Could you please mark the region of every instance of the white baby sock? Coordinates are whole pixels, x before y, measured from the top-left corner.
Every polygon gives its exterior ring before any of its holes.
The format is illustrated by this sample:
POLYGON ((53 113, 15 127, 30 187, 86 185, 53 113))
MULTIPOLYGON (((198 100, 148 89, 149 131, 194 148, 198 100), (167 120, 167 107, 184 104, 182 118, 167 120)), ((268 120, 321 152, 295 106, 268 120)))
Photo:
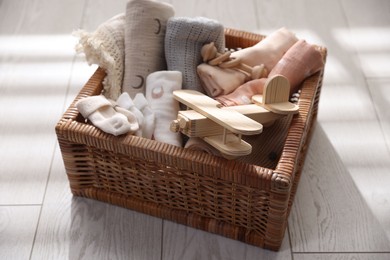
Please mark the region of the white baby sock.
POLYGON ((130 126, 130 128, 129 133, 133 134, 137 131, 139 130, 139 124, 137 119, 135 115, 130 111, 126 109, 119 106, 114 102, 113 106, 114 106, 115 111, 126 116, 128 122, 130 126))
POLYGON ((89 119, 92 123, 94 125, 103 131, 107 133, 112 134, 116 136, 127 133, 132 131, 132 125, 128 121, 127 117, 121 113, 116 112, 113 107, 109 100, 107 100, 102 94, 97 96, 92 96, 81 99, 76 104, 78 111, 82 114, 84 118, 89 119))
POLYGON ((125 35, 125 68, 123 84, 122 88, 123 92, 127 92, 132 98, 138 93, 145 93, 145 82, 147 75, 153 72, 166 69, 166 64, 164 50, 164 43, 167 20, 174 15, 174 10, 172 6, 166 3, 150 0, 131 0, 127 3, 126 12, 125 35))
POLYGON ((79 37, 79 42, 76 46, 76 51, 79 53, 84 52, 88 63, 90 64, 96 64, 105 70, 107 74, 103 82, 104 89, 103 93, 107 98, 115 100, 120 95, 122 86, 124 67, 124 34, 125 14, 120 14, 113 17, 102 24, 93 33, 89 33, 83 30, 78 30, 73 33, 75 36, 79 37))
POLYGON ((141 111, 135 106, 134 102, 131 98, 127 92, 125 92, 121 94, 116 101, 116 103, 118 106, 123 108, 131 112, 135 117, 138 123, 139 127, 140 128, 136 131, 135 135, 140 136, 142 136, 142 126, 144 118, 144 117, 141 111))
POLYGON ((155 115, 150 106, 149 107, 149 103, 145 97, 143 93, 139 93, 134 97, 133 101, 136 108, 141 112, 143 116, 143 120, 140 124, 140 130, 135 135, 140 136, 148 139, 152 139, 153 133, 155 129, 155 115))
POLYGON ((155 140, 181 147, 182 145, 181 134, 170 131, 170 125, 173 120, 177 118, 177 114, 179 110, 179 102, 173 98, 173 91, 181 89, 182 79, 182 73, 178 71, 159 71, 151 74, 147 77, 146 88, 146 98, 149 102, 150 106, 155 114, 156 124, 155 122, 154 138, 155 140))
POLYGON ((165 41, 165 53, 167 62, 168 70, 173 71, 178 71, 182 72, 183 78, 183 89, 192 89, 204 93, 200 80, 197 73, 197 66, 203 62, 201 54, 201 48, 206 43, 214 42, 217 49, 220 53, 224 52, 225 47, 224 28, 222 24, 214 20, 202 17, 188 18, 190 17, 173 17, 168 20, 165 41))

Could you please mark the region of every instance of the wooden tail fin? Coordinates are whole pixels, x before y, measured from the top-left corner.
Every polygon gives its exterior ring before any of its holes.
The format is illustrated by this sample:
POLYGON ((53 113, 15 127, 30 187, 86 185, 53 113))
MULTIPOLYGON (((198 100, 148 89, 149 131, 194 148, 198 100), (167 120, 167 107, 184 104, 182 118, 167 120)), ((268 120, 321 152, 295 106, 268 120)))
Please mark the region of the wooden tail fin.
POLYGON ((253 102, 264 107, 272 112, 279 114, 293 114, 298 113, 299 107, 293 103, 289 102, 290 86, 289 82, 287 78, 281 75, 276 75, 271 78, 269 78, 265 84, 262 96, 256 95, 252 97, 253 102))

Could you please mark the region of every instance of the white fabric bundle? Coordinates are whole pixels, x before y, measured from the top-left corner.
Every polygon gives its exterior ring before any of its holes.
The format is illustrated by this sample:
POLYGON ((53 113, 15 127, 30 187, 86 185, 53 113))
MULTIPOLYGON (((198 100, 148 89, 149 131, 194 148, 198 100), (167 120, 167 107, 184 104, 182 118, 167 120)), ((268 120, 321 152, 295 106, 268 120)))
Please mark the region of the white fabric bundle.
POLYGON ((177 114, 179 110, 179 102, 173 98, 173 91, 181 89, 182 83, 182 73, 178 71, 159 71, 151 74, 147 77, 146 88, 146 97, 155 116, 155 123, 154 138, 155 140, 181 147, 182 143, 180 133, 175 133, 169 130, 171 122, 177 118, 177 114))
POLYGON ((164 43, 167 20, 174 15, 174 10, 172 6, 166 3, 150 0, 130 0, 127 4, 126 10, 125 39, 125 67, 124 78, 122 87, 122 91, 128 93, 133 99, 137 93, 145 93, 145 80, 148 75, 153 72, 162 70, 166 70, 166 65, 164 49, 164 43))
POLYGON ((136 131, 135 135, 140 136, 142 136, 142 127, 144 119, 144 117, 141 111, 136 107, 135 103, 128 94, 129 93, 123 92, 116 101, 116 103, 118 106, 123 108, 131 112, 136 118, 139 125, 139 129, 136 131))
POLYGON ((141 111, 143 115, 143 119, 141 123, 140 124, 140 130, 139 134, 137 131, 137 136, 141 136, 148 139, 152 139, 154 130, 155 130, 155 115, 144 95, 143 93, 137 93, 133 100, 135 107, 140 111, 141 111))

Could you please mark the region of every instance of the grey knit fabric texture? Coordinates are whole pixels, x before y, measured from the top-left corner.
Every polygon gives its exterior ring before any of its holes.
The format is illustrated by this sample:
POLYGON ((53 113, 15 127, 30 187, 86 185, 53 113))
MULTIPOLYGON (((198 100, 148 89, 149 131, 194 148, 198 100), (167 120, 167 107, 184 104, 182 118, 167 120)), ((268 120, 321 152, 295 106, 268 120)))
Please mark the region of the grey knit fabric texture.
POLYGON ((172 70, 181 71, 183 75, 183 89, 190 89, 199 91, 205 93, 201 85, 201 81, 197 74, 197 66, 202 63, 201 50, 202 46, 207 43, 214 42, 218 51, 222 53, 225 49, 224 26, 217 21, 203 17, 196 17, 192 18, 188 17, 173 17, 168 20, 165 39, 165 52, 168 70, 172 70))

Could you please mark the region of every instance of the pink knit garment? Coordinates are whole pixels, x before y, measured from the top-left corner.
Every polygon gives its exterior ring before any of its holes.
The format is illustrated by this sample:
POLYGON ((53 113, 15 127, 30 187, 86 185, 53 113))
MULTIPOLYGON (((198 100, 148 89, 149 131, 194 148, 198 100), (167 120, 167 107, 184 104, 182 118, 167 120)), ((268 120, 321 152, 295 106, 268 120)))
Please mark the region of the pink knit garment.
POLYGON ((314 45, 308 43, 304 40, 299 40, 283 57, 275 66, 271 72, 270 71, 269 77, 279 74, 285 76, 289 80, 290 84, 290 94, 297 92, 300 86, 304 79, 308 77, 321 70, 324 66, 324 62, 321 54, 314 45))
POLYGON ((236 89, 236 90, 229 94, 216 97, 216 100, 223 104, 225 106, 231 106, 248 104, 252 103, 250 98, 254 95, 263 93, 263 88, 267 79, 268 78, 260 78, 262 79, 257 79, 249 81, 245 83, 236 89))
MULTIPOLYGON (((284 28, 280 28, 255 45, 247 48, 236 51, 231 54, 231 58, 239 58, 241 62, 252 67, 264 64, 266 71, 269 72, 282 57, 288 49, 298 41, 298 38, 291 32, 284 28)), ((250 80, 250 77, 240 71, 231 69, 224 69, 217 66, 216 67, 206 64, 202 64, 198 66, 197 71, 202 83, 202 87, 209 96, 214 97, 222 95, 227 95, 249 80, 250 80)))
MULTIPOLYGON (((268 77, 271 77, 275 75, 283 75, 290 81, 290 94, 297 92, 301 84, 304 80, 306 78, 321 70, 324 65, 323 59, 321 54, 314 45, 309 44, 304 40, 299 40, 288 50, 271 71, 268 77)), ((225 106, 232 106, 237 105, 250 104, 252 96, 258 94, 262 94, 266 79, 267 78, 262 78, 246 82, 231 93, 227 95, 223 95, 215 98, 225 106)))
POLYGON ((291 32, 284 27, 275 31, 269 35, 264 39, 255 45, 232 53, 231 57, 236 58, 240 58, 241 62, 248 65, 252 67, 258 65, 264 64, 264 65, 268 72, 270 72, 276 64, 282 57, 286 53, 288 49, 296 43, 299 39, 291 32))

